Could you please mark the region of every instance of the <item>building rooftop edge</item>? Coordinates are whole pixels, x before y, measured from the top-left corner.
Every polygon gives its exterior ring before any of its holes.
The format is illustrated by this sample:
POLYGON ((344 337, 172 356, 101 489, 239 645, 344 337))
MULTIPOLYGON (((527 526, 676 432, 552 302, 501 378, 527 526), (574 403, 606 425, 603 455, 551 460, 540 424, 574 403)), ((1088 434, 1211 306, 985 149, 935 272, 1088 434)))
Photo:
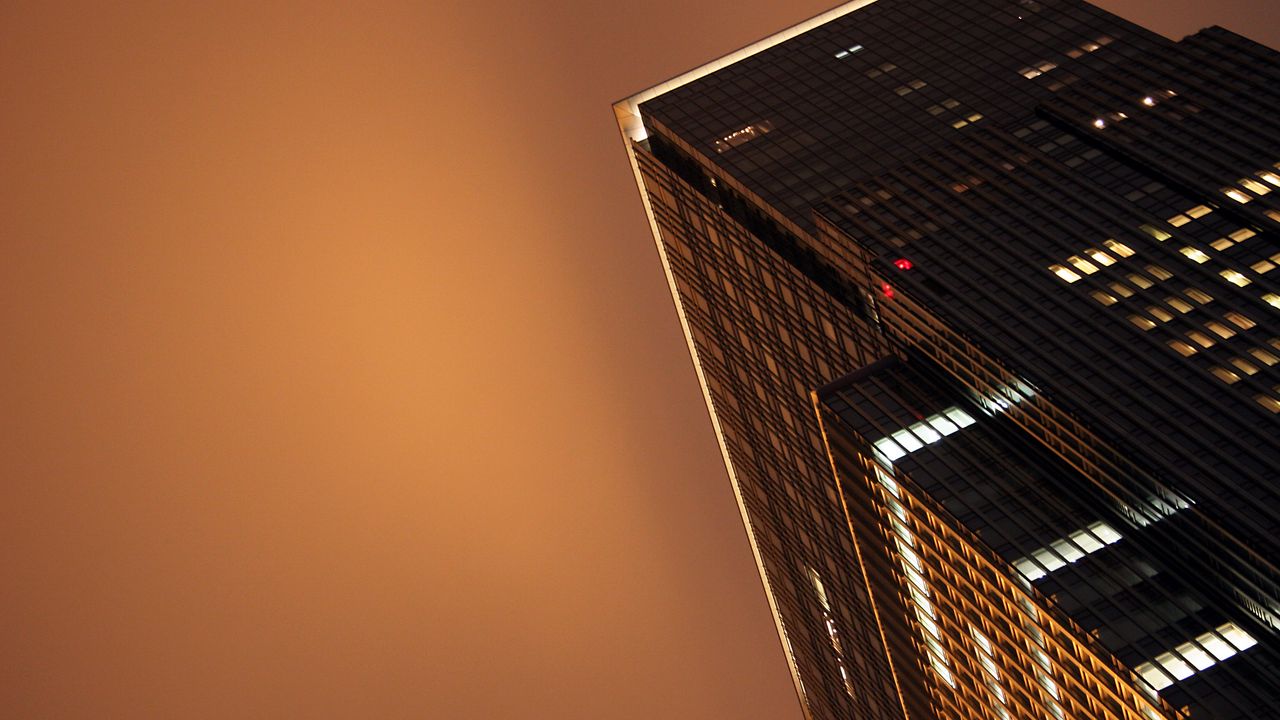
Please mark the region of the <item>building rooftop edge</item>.
POLYGON ((671 91, 723 68, 788 40, 851 12, 872 4, 876 0, 851 0, 833 8, 695 68, 613 103, 614 112, 624 136, 634 141, 643 140, 646 136, 639 114, 639 104, 671 91))

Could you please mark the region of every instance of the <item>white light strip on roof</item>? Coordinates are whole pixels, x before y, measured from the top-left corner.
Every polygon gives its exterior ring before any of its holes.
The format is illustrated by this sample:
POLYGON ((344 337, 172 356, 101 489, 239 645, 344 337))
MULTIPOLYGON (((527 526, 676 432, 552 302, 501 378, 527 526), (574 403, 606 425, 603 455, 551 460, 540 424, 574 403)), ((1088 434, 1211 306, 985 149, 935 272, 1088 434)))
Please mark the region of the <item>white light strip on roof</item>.
POLYGON ((1043 578, 1049 573, 1061 568, 1120 540, 1122 536, 1113 528, 1105 523, 1100 521, 1072 533, 1066 538, 1052 542, 1048 547, 1033 551, 1031 555, 1014 562, 1015 568, 1029 580, 1034 581, 1043 578))
POLYGON ((922 421, 913 424, 873 443, 874 447, 890 462, 904 456, 974 423, 974 418, 958 407, 951 407, 922 421))
POLYGON ((647 137, 640 118, 638 107, 641 103, 680 87, 744 59, 875 2, 875 0, 852 0, 825 12, 787 28, 731 53, 614 103, 615 114, 625 135, 635 142, 647 137))
POLYGON ((1134 670, 1158 691, 1229 658, 1257 644, 1257 640, 1233 623, 1229 622, 1197 637, 1194 641, 1181 644, 1172 651, 1161 654, 1152 661, 1139 666, 1134 670))

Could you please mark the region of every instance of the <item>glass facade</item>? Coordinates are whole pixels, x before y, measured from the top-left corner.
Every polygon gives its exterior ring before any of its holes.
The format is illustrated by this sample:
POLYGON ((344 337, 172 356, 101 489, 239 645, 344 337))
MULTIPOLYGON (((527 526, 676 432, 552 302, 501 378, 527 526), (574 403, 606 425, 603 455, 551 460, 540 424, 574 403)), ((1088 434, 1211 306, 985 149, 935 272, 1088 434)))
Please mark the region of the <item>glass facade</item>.
POLYGON ((1067 0, 859 0, 614 105, 806 715, 815 718, 1256 718, 1280 705, 1280 573, 1275 566, 1280 530, 1280 271, 1280 54, 1216 27, 1174 43, 1082 2, 1067 0))

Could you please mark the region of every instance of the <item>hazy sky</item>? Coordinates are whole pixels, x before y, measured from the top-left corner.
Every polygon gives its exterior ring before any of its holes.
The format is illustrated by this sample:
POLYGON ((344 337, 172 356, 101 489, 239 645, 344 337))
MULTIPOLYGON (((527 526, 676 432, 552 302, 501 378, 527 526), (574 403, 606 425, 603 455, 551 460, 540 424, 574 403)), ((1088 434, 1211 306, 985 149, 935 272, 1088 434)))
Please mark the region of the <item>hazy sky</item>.
MULTIPOLYGON (((742 718, 799 718, 798 708, 613 120, 610 102, 828 8, 827 0, 486 3, 162 2, 0 3, 0 666, 0 706, 13 718, 742 718)), ((1273 1, 1102 3, 1173 37, 1215 22, 1279 46, 1273 1)))

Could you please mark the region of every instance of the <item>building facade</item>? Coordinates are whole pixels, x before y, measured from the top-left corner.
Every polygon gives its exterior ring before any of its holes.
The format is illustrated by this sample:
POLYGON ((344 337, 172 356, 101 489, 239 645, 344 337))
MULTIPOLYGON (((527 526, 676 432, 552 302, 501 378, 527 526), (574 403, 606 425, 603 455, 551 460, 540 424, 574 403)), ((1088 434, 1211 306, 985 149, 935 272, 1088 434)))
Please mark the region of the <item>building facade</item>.
POLYGON ((1075 0, 858 0, 614 105, 806 717, 818 718, 1254 718, 1280 715, 1280 570, 1280 321, 1280 111, 1280 54, 1216 27, 1176 43, 1075 0))

